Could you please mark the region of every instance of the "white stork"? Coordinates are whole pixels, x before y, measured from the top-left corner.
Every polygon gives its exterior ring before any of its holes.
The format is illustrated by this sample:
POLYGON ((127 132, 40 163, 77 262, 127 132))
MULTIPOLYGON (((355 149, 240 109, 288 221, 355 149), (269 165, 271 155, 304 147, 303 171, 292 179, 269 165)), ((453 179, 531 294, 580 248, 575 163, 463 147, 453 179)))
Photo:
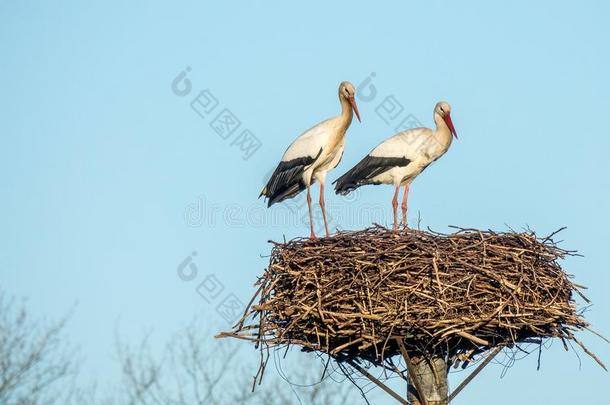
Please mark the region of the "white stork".
POLYGON ((407 201, 410 183, 428 166, 443 155, 451 145, 453 135, 457 140, 457 135, 450 116, 451 106, 445 102, 438 102, 435 107, 434 112, 435 130, 427 128, 416 128, 401 132, 385 140, 375 148, 355 166, 335 181, 335 192, 344 195, 363 185, 372 184, 394 184, 395 190, 392 202, 394 221, 393 228, 396 232, 398 225, 397 216, 398 196, 400 187, 404 185, 404 191, 402 203, 402 223, 407 227, 407 201))
POLYGON ((351 83, 344 81, 339 85, 338 94, 342 109, 341 114, 320 123, 301 134, 286 150, 279 164, 259 196, 265 196, 269 206, 295 196, 306 188, 310 223, 310 239, 315 239, 313 223, 310 186, 318 179, 320 185, 319 203, 321 207, 327 238, 330 234, 325 209, 324 190, 325 180, 327 172, 339 165, 344 149, 346 132, 351 123, 354 112, 360 122, 360 117, 355 99, 355 88, 351 83))

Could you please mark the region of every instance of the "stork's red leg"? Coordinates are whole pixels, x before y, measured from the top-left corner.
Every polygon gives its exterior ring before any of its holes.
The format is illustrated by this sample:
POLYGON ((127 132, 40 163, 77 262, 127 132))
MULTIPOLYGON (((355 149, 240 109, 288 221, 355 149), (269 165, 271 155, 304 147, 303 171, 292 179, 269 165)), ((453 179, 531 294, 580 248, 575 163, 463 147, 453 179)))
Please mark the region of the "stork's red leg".
POLYGON ((311 189, 309 185, 307 187, 307 199, 309 216, 310 224, 310 239, 312 240, 316 239, 315 233, 314 232, 313 221, 312 208, 311 189))
POLYGON ((330 235, 325 209, 324 186, 324 181, 320 181, 320 193, 319 202, 322 212, 325 227, 326 237, 329 237, 330 235))
POLYGON ((409 184, 407 183, 404 187, 404 191, 401 208, 402 210, 402 224, 406 227, 408 226, 407 217, 407 204, 409 189, 409 184))
POLYGON ((398 197, 400 186, 401 185, 397 185, 395 191, 392 201, 393 213, 393 230, 397 232, 398 224, 398 217, 397 213, 398 201, 398 197))

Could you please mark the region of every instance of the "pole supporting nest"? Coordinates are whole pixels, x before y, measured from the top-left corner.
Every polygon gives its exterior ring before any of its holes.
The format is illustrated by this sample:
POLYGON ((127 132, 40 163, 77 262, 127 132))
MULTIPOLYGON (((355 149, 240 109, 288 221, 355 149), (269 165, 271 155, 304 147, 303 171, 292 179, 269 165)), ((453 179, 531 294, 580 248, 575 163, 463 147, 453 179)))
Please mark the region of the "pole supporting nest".
MULTIPOLYGON (((458 386, 450 395, 446 395, 448 386, 446 370, 441 378, 432 364, 434 360, 426 359, 421 359, 421 362, 426 362, 431 371, 425 376, 427 390, 424 389, 421 376, 418 372, 401 339, 395 338, 407 366, 409 386, 408 393, 413 397, 410 401, 406 400, 397 393, 367 371, 367 370, 352 360, 346 361, 355 369, 395 399, 402 404, 411 405, 441 405, 450 404, 461 391, 490 363, 503 348, 503 346, 496 346, 489 354, 458 386), (433 398, 429 403, 428 391, 445 393, 439 397, 433 398)), ((443 360, 442 366, 446 366, 443 360)))
POLYGON ((422 405, 428 405, 421 386, 420 381, 416 376, 416 372, 415 368, 405 347, 404 344, 400 338, 395 338, 407 366, 409 380, 414 387, 416 392, 417 398, 422 405))

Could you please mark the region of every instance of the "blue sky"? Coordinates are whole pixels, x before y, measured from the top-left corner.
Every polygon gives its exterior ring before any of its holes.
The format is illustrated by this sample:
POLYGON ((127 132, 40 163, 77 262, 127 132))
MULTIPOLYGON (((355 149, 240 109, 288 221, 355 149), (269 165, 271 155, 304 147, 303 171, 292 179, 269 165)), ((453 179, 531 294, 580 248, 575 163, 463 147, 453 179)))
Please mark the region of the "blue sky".
MULTIPOLYGON (((265 178, 292 139, 316 122, 338 113, 337 86, 344 79, 359 85, 370 76, 377 92, 373 100, 359 102, 363 122, 350 127, 344 159, 330 180, 349 168, 382 139, 394 133, 397 121, 386 123, 378 112, 380 103, 392 96, 404 108, 397 120, 411 116, 431 127, 433 105, 440 100, 451 102, 453 119, 460 138, 446 155, 412 184, 410 220, 443 232, 450 225, 499 229, 530 227, 544 235, 566 225, 564 247, 580 250, 586 257, 566 260, 565 267, 579 283, 590 286, 588 296, 594 303, 587 316, 597 330, 610 335, 607 263, 609 176, 609 103, 608 3, 603 1, 471 2, 467 5, 449 1, 311 2, 117 2, 0 2, 0 191, 0 283, 7 292, 26 297, 35 313, 58 318, 77 302, 69 329, 86 358, 85 373, 113 376, 111 354, 117 322, 128 336, 138 337, 144 329, 168 334, 200 312, 222 326, 226 321, 195 290, 207 275, 214 274, 224 287, 223 293, 248 301, 256 276, 264 268, 269 239, 307 235, 302 199, 267 211, 257 197, 265 178), (226 107, 242 124, 224 140, 210 125, 215 115, 226 107), (219 103, 209 116, 199 116, 190 104, 205 89, 219 103), (182 281, 176 274, 177 266, 194 251, 198 274, 194 281, 182 281), (262 144, 247 160, 235 141, 245 128, 262 144), (183 97, 172 92, 172 82, 188 66, 191 92, 183 97)), ((547 402, 566 405, 577 400, 601 404, 609 376, 586 357, 582 362, 556 344, 543 355, 542 371, 535 371, 535 358, 518 363, 500 380, 501 366, 490 367, 455 403, 484 405, 493 394, 495 404, 547 402)), ((350 200, 327 193, 333 225, 352 230, 366 225, 368 217, 389 225, 391 187, 364 187, 350 200)), ((610 363, 610 348, 592 335, 582 337, 599 356, 610 363)))

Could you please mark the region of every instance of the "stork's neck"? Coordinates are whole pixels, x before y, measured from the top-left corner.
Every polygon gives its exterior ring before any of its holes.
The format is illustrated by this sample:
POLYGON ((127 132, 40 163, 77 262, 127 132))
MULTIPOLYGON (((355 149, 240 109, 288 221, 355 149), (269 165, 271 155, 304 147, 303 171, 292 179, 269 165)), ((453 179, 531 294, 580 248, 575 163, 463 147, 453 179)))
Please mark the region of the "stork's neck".
POLYGON ((435 136, 437 140, 447 148, 449 147, 452 141, 452 135, 450 130, 443 118, 439 114, 435 112, 434 115, 434 119, 436 126, 435 136))
POLYGON ((339 95, 339 97, 342 109, 339 118, 341 127, 345 132, 350 125, 353 118, 353 111, 351 106, 348 100, 344 96, 339 95))

